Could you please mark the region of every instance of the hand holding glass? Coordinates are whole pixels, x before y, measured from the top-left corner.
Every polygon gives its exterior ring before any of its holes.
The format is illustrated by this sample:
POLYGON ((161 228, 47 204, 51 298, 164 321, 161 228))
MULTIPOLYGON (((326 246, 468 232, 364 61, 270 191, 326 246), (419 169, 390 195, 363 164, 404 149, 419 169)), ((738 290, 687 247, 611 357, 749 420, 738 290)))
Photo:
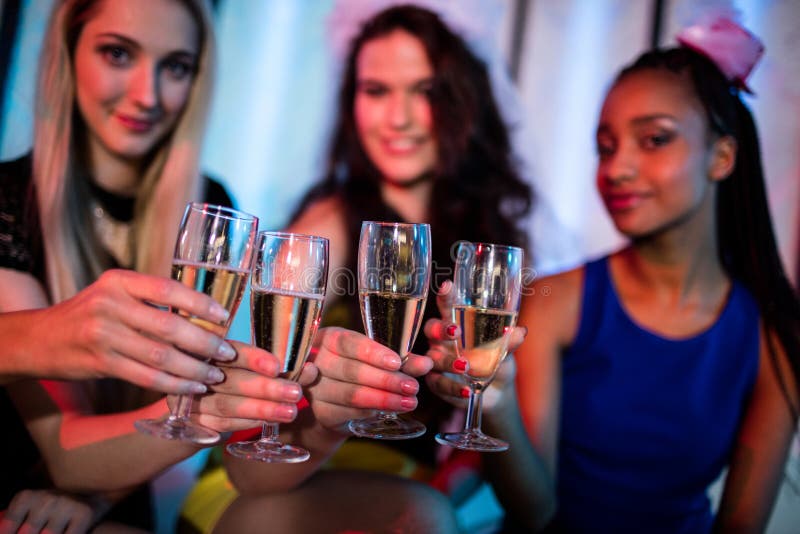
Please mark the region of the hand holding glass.
MULTIPOLYGON (((326 288, 328 265, 328 240, 321 237, 275 232, 262 232, 258 234, 256 259, 251 286, 251 322, 254 341, 257 346, 270 352, 281 362, 281 378, 297 380, 309 353, 319 322, 326 288)), ((232 443, 227 446, 227 451, 235 457, 266 462, 281 462, 292 463, 306 461, 310 456, 308 451, 299 447, 281 443, 278 439, 278 423, 263 422, 261 439, 255 441, 232 443)))
MULTIPOLYGON (((226 335, 243 295, 249 275, 258 223, 257 217, 235 210, 213 205, 198 203, 188 203, 177 236, 172 269, 172 278, 194 289, 210 296, 231 313, 224 323, 216 324, 190 316, 179 310, 171 310, 186 317, 190 321, 222 337, 226 335)), ((207 445, 215 443, 221 438, 218 432, 191 421, 190 416, 193 396, 179 396, 176 406, 166 418, 157 420, 153 419, 135 421, 135 427, 141 432, 166 439, 177 440, 207 445)))
POLYGON ((468 361, 469 367, 464 375, 468 382, 470 393, 465 430, 457 433, 441 433, 436 435, 437 442, 462 449, 489 452, 497 452, 507 450, 509 446, 506 442, 483 434, 481 430, 481 411, 483 391, 489 386, 507 353, 508 342, 519 312, 523 251, 519 248, 492 244, 461 242, 457 246, 453 291, 455 292, 451 318, 460 325, 461 333, 456 343, 457 354, 468 361))
MULTIPOLYGON (((368 336, 398 353, 404 364, 418 334, 426 302, 430 277, 431 259, 430 227, 426 224, 414 224, 371 222, 362 222, 358 254, 358 287, 363 322, 368 336)), ((426 430, 422 423, 390 412, 379 412, 373 418, 349 421, 349 429, 358 436, 379 439, 405 439, 421 436, 426 430)))

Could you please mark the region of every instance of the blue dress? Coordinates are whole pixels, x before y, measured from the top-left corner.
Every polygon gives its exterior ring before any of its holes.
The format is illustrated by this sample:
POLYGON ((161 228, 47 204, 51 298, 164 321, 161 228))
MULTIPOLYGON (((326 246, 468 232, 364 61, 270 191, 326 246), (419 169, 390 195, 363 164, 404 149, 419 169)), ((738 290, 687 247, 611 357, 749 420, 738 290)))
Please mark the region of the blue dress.
POLYGON ((737 431, 757 375, 759 355, 759 313, 755 301, 741 284, 734 282, 723 312, 710 328, 692 337, 678 340, 664 338, 635 324, 622 307, 610 279, 607 257, 586 264, 580 324, 574 344, 563 354, 561 414, 558 465, 558 510, 554 525, 559 531, 603 533, 708 533, 714 521, 706 491, 729 461, 737 431))

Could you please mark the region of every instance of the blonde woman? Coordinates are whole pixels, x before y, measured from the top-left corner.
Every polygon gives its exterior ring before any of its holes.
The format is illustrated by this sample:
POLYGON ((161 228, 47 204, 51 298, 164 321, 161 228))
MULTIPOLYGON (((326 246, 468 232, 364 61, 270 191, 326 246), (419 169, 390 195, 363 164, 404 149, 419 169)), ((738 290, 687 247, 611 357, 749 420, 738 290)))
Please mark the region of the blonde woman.
MULTIPOLYGON (((213 393, 195 399, 200 423, 225 432, 255 425, 251 420, 294 420, 301 387, 275 378, 279 366, 271 354, 240 344, 228 343, 149 303, 182 307, 214 320, 220 314, 207 299, 168 280, 172 246, 182 209, 188 200, 201 199, 223 204, 231 202, 220 185, 199 178, 198 154, 209 97, 213 40, 206 6, 199 0, 63 0, 56 3, 43 49, 32 156, 0 165, 2 243, 0 249, 0 309, 5 328, 14 328, 3 339, 12 349, 11 361, 36 362, 11 368, 9 374, 76 378, 109 375, 166 391, 203 393, 214 383, 213 393), (199 362, 186 353, 228 361, 222 370, 199 362)), ((168 410, 168 400, 119 381, 82 383, 13 381, 0 391, 0 411, 3 423, 0 511, 24 487, 46 487, 50 481, 60 488, 85 493, 114 491, 111 502, 131 492, 168 466, 196 452, 195 446, 145 436, 134 431, 135 419, 164 416, 168 410)), ((140 494, 130 511, 135 525, 150 529, 147 493, 140 494)), ((14 520, 42 522, 40 509, 8 510, 14 520)))

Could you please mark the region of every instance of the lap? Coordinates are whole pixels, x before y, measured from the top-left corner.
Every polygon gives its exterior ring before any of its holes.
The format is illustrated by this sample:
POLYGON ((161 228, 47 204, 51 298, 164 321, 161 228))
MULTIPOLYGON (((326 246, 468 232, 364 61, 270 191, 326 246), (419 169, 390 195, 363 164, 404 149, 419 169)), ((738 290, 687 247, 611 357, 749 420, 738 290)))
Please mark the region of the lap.
POLYGON ((233 501, 216 524, 215 532, 261 532, 265 531, 306 533, 317 533, 349 531, 398 533, 409 532, 458 532, 453 509, 444 495, 429 486, 422 483, 389 475, 359 471, 328 471, 322 470, 297 489, 285 493, 252 497, 240 496, 233 501))

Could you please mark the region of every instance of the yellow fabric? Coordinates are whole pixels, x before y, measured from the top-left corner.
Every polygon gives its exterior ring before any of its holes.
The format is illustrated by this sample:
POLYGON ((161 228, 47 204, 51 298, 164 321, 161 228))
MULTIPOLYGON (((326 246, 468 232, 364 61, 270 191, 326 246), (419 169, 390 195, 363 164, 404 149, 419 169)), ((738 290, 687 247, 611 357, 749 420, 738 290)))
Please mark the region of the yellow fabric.
POLYGON ((328 461, 325 466, 326 469, 362 470, 390 474, 425 482, 429 481, 433 475, 433 470, 420 464, 410 457, 402 453, 373 440, 358 440, 350 439, 344 443, 328 461))
POLYGON ((217 466, 203 474, 193 488, 184 502, 181 514, 181 518, 191 524, 198 532, 211 533, 214 527, 228 506, 238 497, 238 493, 229 480, 223 466, 217 466))

